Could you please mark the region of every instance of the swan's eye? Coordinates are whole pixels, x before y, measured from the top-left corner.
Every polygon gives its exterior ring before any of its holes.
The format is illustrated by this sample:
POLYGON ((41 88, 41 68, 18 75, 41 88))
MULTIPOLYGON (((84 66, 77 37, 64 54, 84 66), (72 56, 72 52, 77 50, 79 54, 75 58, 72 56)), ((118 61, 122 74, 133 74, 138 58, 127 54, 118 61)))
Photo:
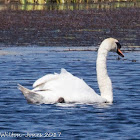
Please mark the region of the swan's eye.
POLYGON ((117 46, 117 52, 121 57, 125 57, 124 56, 120 49, 121 47, 120 43, 116 42, 117 46))
POLYGON ((116 42, 117 46, 117 49, 120 49, 121 47, 120 43, 118 42, 116 42))

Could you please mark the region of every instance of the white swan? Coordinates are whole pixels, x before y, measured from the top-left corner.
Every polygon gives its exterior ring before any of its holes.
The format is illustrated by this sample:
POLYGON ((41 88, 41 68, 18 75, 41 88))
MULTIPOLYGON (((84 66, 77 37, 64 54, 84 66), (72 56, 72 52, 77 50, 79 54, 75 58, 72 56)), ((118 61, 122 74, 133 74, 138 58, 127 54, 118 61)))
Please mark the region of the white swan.
POLYGON ((120 56, 124 57, 123 53, 120 50, 121 46, 118 41, 118 40, 111 38, 106 38, 101 44, 98 50, 97 63, 96 61, 97 78, 99 87, 101 94, 101 96, 95 93, 95 91, 90 87, 82 80, 68 72, 64 69, 61 69, 61 73, 60 74, 54 73, 56 74, 49 74, 44 76, 36 81, 33 85, 34 89, 30 90, 20 85, 18 87, 24 95, 28 102, 33 103, 40 103, 38 104, 44 103, 48 104, 53 103, 81 103, 96 103, 94 102, 100 103, 107 102, 112 103, 113 101, 112 83, 107 73, 106 65, 106 61, 107 55, 109 51, 113 51, 117 52, 120 56))

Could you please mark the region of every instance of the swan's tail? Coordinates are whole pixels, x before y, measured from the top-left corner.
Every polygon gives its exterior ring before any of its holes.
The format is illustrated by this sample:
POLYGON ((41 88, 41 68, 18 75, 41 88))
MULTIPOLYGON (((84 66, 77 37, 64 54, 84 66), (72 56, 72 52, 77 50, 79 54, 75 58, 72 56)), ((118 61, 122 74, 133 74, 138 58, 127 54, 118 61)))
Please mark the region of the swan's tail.
POLYGON ((18 85, 18 89, 22 92, 26 99, 28 103, 39 104, 43 103, 43 101, 44 97, 26 88, 19 84, 18 85))

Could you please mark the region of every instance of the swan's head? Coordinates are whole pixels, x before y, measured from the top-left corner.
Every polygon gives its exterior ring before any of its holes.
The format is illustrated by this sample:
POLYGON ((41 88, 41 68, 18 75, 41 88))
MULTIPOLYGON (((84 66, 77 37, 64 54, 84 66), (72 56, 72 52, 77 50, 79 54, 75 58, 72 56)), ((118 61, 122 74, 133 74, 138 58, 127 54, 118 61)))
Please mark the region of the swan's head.
POLYGON ((120 49, 121 49, 121 46, 119 42, 117 42, 119 41, 113 38, 108 38, 104 40, 101 45, 102 46, 107 50, 109 51, 113 51, 117 53, 122 57, 124 57, 124 56, 120 49))

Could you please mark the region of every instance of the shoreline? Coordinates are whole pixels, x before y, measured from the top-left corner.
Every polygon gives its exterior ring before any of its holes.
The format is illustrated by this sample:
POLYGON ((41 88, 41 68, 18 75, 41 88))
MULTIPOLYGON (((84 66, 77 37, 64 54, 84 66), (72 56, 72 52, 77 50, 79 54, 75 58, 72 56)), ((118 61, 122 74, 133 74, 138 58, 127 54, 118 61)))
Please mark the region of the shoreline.
POLYGON ((43 10, 39 11, 14 11, 12 10, 0 11, 0 44, 6 45, 25 46, 35 45, 42 46, 87 46, 98 45, 104 38, 111 37, 117 38, 123 45, 134 46, 140 46, 139 39, 140 33, 139 28, 140 30, 140 8, 119 8, 117 9, 109 9, 111 10, 103 9, 81 10, 73 10, 75 11, 68 10, 56 11, 58 10, 51 11, 47 11, 43 10))

